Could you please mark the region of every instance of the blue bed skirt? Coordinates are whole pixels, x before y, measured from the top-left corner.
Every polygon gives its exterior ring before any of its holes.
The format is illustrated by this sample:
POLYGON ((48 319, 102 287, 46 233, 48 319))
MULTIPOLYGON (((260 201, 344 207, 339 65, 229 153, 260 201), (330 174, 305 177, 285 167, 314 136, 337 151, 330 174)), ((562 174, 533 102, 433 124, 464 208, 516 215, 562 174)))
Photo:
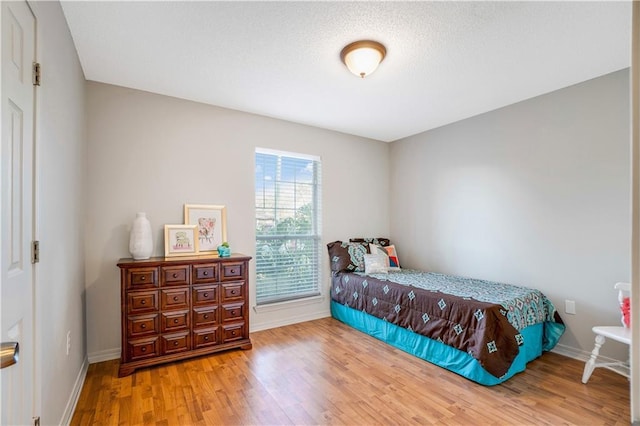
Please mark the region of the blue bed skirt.
MULTIPOLYGON (((483 385, 490 386, 500 384, 516 374, 525 370, 527 363, 540 356, 543 350, 543 343, 544 325, 540 324, 529 326, 520 331, 525 343, 520 347, 520 351, 507 373, 499 378, 490 374, 479 364, 477 360, 465 352, 431 339, 365 313, 350 308, 331 300, 331 313, 334 318, 354 328, 372 336, 410 354, 458 374, 483 385)), ((544 350, 550 350, 546 346, 544 350)))

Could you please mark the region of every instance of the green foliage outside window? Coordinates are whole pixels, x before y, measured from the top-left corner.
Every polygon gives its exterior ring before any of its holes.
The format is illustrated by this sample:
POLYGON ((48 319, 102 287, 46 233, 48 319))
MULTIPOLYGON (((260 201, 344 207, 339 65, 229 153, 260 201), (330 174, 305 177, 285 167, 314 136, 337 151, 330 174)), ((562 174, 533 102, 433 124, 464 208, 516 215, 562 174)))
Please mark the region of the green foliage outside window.
POLYGON ((265 223, 258 226, 256 230, 257 240, 256 261, 258 266, 257 283, 257 297, 258 301, 273 294, 293 294, 304 292, 311 287, 316 276, 317 260, 317 240, 313 235, 313 207, 310 203, 299 208, 293 217, 289 217, 276 221, 275 224, 265 223))

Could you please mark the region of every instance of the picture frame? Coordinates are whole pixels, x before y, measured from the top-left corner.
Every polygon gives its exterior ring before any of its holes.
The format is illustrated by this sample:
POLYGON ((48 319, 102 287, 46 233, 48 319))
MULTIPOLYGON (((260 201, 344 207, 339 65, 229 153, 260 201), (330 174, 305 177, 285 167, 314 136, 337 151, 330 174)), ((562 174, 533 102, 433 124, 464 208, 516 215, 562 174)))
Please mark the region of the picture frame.
POLYGON ((193 225, 181 224, 177 225, 171 224, 165 224, 164 229, 165 251, 165 257, 182 256, 191 256, 199 254, 199 250, 198 229, 197 225, 193 225))
POLYGON ((227 240, 226 223, 226 207, 221 205, 184 204, 184 223, 190 225, 196 225, 198 228, 197 238, 198 236, 199 249, 201 253, 206 253, 210 252, 217 253, 217 247, 227 240))

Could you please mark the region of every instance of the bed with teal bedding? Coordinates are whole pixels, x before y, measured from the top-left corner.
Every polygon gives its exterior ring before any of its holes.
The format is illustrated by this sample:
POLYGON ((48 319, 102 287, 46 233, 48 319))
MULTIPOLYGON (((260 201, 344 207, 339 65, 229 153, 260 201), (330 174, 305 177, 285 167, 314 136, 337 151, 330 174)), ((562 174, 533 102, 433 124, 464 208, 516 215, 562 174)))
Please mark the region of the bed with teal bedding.
POLYGON ((553 304, 539 290, 489 281, 418 271, 404 270, 378 274, 368 274, 340 270, 332 272, 331 297, 331 313, 334 318, 413 355, 484 385, 496 385, 525 370, 528 363, 556 345, 565 328, 553 304))

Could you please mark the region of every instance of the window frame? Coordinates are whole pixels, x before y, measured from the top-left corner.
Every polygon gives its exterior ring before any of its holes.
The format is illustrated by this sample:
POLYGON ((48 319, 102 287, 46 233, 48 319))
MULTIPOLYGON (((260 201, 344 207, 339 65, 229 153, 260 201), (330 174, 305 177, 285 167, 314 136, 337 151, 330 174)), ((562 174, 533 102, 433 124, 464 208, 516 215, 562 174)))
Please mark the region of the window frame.
MULTIPOLYGON (((256 309, 308 300, 315 300, 322 297, 322 281, 323 277, 321 249, 322 235, 321 236, 322 194, 322 172, 321 157, 314 155, 255 147, 254 156, 254 198, 255 212, 254 216, 256 253, 256 309), (265 206, 259 207, 258 200, 260 196, 264 197, 264 190, 261 195, 257 190, 265 188, 258 185, 258 155, 266 155, 276 157, 278 171, 282 170, 282 159, 307 160, 313 163, 312 196, 311 233, 297 234, 278 234, 270 235, 266 234, 262 235, 258 233, 259 212, 265 206), (275 240, 276 238, 285 241, 310 241, 312 245, 311 250, 314 260, 309 263, 315 268, 310 273, 310 277, 315 280, 309 290, 298 293, 289 293, 275 294, 270 297, 259 297, 260 276, 261 272, 260 261, 260 241, 275 240)), ((277 206, 282 199, 276 195, 280 192, 276 190, 273 199, 274 223, 277 223, 280 210, 277 206)), ((294 184, 294 190, 288 194, 296 198, 295 187, 297 180, 289 181, 279 178, 274 180, 275 188, 280 184, 294 184)), ((295 206, 295 212, 304 206, 295 206)))

